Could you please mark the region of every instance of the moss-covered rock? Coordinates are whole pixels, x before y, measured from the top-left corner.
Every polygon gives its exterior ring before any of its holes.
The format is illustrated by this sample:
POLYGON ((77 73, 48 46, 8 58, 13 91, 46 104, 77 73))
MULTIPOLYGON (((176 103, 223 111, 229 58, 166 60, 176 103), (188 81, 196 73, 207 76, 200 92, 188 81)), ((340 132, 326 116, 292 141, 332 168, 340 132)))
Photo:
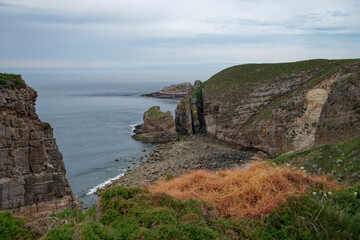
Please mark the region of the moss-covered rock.
POLYGON ((165 113, 161 111, 159 106, 154 106, 147 110, 144 114, 143 118, 144 124, 137 126, 134 131, 135 132, 134 139, 150 143, 160 143, 165 142, 172 141, 177 139, 177 135, 175 129, 175 124, 172 115, 170 111, 166 112, 165 113))

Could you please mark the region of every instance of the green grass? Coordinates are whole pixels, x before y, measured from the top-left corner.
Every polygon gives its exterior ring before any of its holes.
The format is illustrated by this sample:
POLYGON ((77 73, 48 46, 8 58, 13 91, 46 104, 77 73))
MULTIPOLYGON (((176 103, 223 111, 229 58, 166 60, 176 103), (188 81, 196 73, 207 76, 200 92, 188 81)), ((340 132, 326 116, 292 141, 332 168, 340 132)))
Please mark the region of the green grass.
POLYGON ((35 239, 35 235, 32 233, 27 231, 25 227, 23 222, 15 218, 14 218, 12 214, 8 212, 4 212, 0 213, 0 240, 17 239, 23 240, 25 239, 29 240, 31 239, 35 239))
POLYGON ((71 225, 64 225, 50 230, 47 235, 45 239, 48 240, 73 240, 74 238, 74 232, 75 231, 71 230, 71 225))
MULTIPOLYGON (((242 217, 235 221, 215 215, 213 207, 204 202, 196 200, 178 200, 164 194, 154 194, 140 188, 125 188, 119 186, 107 189, 102 195, 99 205, 99 209, 92 208, 85 213, 73 210, 66 210, 61 213, 51 215, 65 220, 69 223, 50 230, 43 239, 50 240, 95 239, 111 240, 124 239, 357 239, 360 234, 360 185, 355 185, 348 188, 342 188, 332 192, 324 187, 320 187, 317 191, 311 190, 305 195, 289 199, 281 206, 262 218, 248 218, 242 217)), ((14 218, 10 213, 0 213, 0 239, 35 239, 33 235, 25 230, 22 223, 14 218)))
POLYGON ((170 111, 166 112, 167 113, 162 112, 158 106, 154 106, 152 107, 148 110, 145 113, 149 119, 159 119, 164 117, 168 117, 168 114, 170 118, 171 115, 170 111))
POLYGON ((289 154, 285 154, 271 160, 273 162, 277 164, 289 164, 304 168, 307 172, 318 174, 331 174, 335 176, 338 181, 347 183, 349 184, 360 183, 360 136, 342 143, 321 146, 308 150, 289 154))
POLYGON ((15 87, 17 87, 21 88, 26 87, 26 85, 21 75, 16 74, 12 74, 0 73, 0 85, 6 84, 9 81, 13 83, 15 87))
POLYGON ((235 85, 245 86, 249 84, 251 85, 257 82, 260 82, 278 77, 295 73, 308 72, 308 73, 323 72, 327 70, 332 69, 335 67, 340 67, 342 64, 347 63, 354 61, 358 61, 360 59, 348 60, 335 60, 315 59, 313 60, 302 61, 296 62, 287 63, 265 64, 247 64, 234 66, 226 69, 216 74, 209 79, 205 83, 206 88, 210 88, 215 92, 224 90, 235 85))
POLYGON ((360 186, 355 186, 349 189, 344 189, 337 193, 332 193, 327 191, 310 193, 297 199, 289 199, 285 205, 274 211, 267 217, 264 220, 254 232, 255 239, 353 239, 357 239, 360 235, 360 214, 359 205, 360 199, 359 195, 354 194, 360 191, 360 186))
MULTIPOLYGON (((235 227, 231 224, 224 224, 218 223, 211 206, 203 202, 195 200, 191 200, 181 201, 164 194, 152 194, 140 188, 130 188, 116 187, 107 190, 102 196, 102 215, 99 222, 104 226, 109 226, 115 237, 114 239, 226 239, 226 231, 233 232, 235 227)), ((107 234, 110 230, 98 225, 98 232, 107 234)))

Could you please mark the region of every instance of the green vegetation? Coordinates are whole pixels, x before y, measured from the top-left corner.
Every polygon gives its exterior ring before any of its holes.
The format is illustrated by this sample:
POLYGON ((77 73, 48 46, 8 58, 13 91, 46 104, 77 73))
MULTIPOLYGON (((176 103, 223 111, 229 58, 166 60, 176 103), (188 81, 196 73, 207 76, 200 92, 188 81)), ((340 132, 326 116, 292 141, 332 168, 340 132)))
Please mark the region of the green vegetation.
POLYGON ((172 174, 166 174, 166 178, 165 179, 169 181, 173 179, 174 178, 172 174))
POLYGON ((25 239, 29 240, 31 239, 35 239, 35 235, 29 232, 25 229, 24 224, 23 222, 19 220, 14 218, 11 213, 7 212, 3 212, 1 213, 0 214, 0 240, 17 239, 25 239))
POLYGON ((284 206, 277 210, 272 212, 256 230, 254 233, 255 239, 353 239, 357 239, 360 235, 360 213, 359 206, 360 198, 357 194, 360 190, 360 186, 356 186, 349 189, 344 189, 335 194, 327 191, 317 192, 312 192, 305 196, 300 197, 299 199, 290 199, 284 206))
MULTIPOLYGON (((259 123, 274 116, 285 115, 284 122, 290 122, 295 118, 300 116, 305 112, 302 101, 296 102, 296 99, 302 96, 302 94, 320 82, 337 72, 345 73, 349 71, 348 65, 353 62, 359 62, 359 59, 347 60, 331 60, 317 59, 312 60, 288 63, 268 64, 249 64, 234 66, 226 69, 216 74, 206 81, 204 90, 207 95, 208 101, 221 105, 222 111, 217 121, 224 127, 228 124, 229 120, 236 116, 238 111, 237 106, 249 104, 252 105, 248 110, 255 113, 247 123, 245 127, 249 129, 256 128, 259 123), (252 104, 263 97, 268 98, 272 98, 265 101, 260 105, 252 104), (258 88, 260 93, 269 91, 269 96, 258 95, 258 88), (277 91, 280 86, 288 86, 286 90, 277 91), (249 98, 253 102, 247 102, 249 98), (288 84, 294 83, 291 87, 288 84)), ((229 128, 233 127, 230 123, 229 128)))
MULTIPOLYGON (((84 213, 83 212, 66 210, 59 214, 55 214, 51 216, 67 220, 68 224, 51 229, 45 237, 46 240, 97 239, 111 240, 120 239, 357 239, 360 234, 360 186, 356 185, 350 188, 343 188, 333 192, 320 186, 317 191, 313 190, 304 196, 289 199, 280 207, 263 218, 251 218, 241 217, 236 221, 216 216, 213 207, 206 203, 198 200, 178 200, 164 194, 154 194, 140 188, 125 188, 119 186, 107 189, 102 195, 97 212, 94 207, 84 213)), ((21 222, 13 218, 10 213, 1 213, 0 218, 0 239, 34 239, 33 235, 24 229, 21 222)))
POLYGON ((74 238, 74 232, 71 230, 70 225, 64 225, 50 230, 45 239, 48 240, 73 240, 74 238))
POLYGON ((12 74, 0 73, 0 85, 6 84, 8 81, 13 83, 15 87, 17 87, 21 88, 26 87, 26 85, 21 75, 16 74, 12 74))
POLYGON ((356 183, 360 183, 360 136, 351 140, 349 140, 343 143, 320 146, 309 150, 288 154, 282 155, 272 160, 271 161, 277 164, 289 164, 304 168, 307 172, 318 174, 331 174, 335 176, 338 181, 344 182, 349 184, 356 183))
MULTIPOLYGON (((164 194, 152 194, 140 188, 130 188, 116 187, 107 190, 102 196, 102 215, 100 219, 100 223, 111 228, 114 234, 112 239, 225 239, 226 233, 228 231, 233 234, 235 230, 231 224, 223 224, 216 219, 212 207, 202 201, 192 200, 181 201, 164 194)), ((108 230, 99 230, 98 232, 108 233, 108 230)), ((98 236, 104 239, 104 236, 98 236)))
POLYGON ((311 60, 287 63, 265 64, 247 64, 230 67, 216 74, 204 83, 206 87, 211 92, 216 93, 225 89, 229 89, 231 87, 238 86, 242 87, 248 85, 253 85, 254 83, 261 82, 272 79, 278 82, 282 76, 287 75, 303 73, 318 73, 320 72, 325 73, 325 71, 339 67, 343 64, 357 60, 336 60, 314 59, 316 60, 311 60))
POLYGON ((51 128, 51 125, 49 123, 45 122, 41 122, 41 125, 44 130, 47 130, 51 128))
POLYGON ((200 85, 191 92, 191 96, 195 96, 198 101, 201 102, 202 102, 202 91, 204 87, 204 85, 202 82, 200 85))
POLYGON ((159 119, 164 117, 165 116, 170 114, 171 115, 170 111, 169 111, 165 113, 161 111, 159 106, 154 106, 152 107, 144 113, 146 114, 147 118, 152 119, 159 119))

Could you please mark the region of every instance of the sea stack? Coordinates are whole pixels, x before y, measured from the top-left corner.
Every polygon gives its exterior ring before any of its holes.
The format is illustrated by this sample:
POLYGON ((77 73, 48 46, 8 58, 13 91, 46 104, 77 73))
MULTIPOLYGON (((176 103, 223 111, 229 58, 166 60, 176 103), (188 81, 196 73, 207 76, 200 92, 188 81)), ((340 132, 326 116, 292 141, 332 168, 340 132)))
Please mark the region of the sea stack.
POLYGON ((140 141, 148 143, 163 143, 175 140, 177 140, 178 136, 175 129, 175 125, 173 117, 170 111, 166 112, 165 113, 161 111, 159 106, 154 106, 147 110, 144 114, 143 118, 144 124, 138 125, 135 127, 134 134, 133 138, 140 141))

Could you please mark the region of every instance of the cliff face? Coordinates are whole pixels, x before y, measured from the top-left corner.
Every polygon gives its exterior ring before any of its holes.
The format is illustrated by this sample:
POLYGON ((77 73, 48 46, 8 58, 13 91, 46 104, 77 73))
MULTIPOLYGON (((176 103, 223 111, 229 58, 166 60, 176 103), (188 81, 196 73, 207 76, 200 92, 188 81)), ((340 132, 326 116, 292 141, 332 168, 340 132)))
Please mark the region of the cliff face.
MULTIPOLYGON (((278 64, 250 64, 237 66, 226 69, 206 81, 202 93, 202 112, 204 120, 202 126, 208 134, 215 136, 219 139, 238 144, 246 148, 261 150, 271 156, 275 156, 283 153, 305 149, 322 144, 335 143, 360 135, 360 60, 311 60, 301 62, 278 64)), ((177 123, 178 132, 182 132, 185 128, 177 123)), ((184 118, 185 114, 177 114, 175 120, 184 118)))
POLYGON ((135 127, 133 138, 140 141, 148 143, 162 143, 172 141, 177 139, 177 135, 175 130, 175 126, 172 114, 169 111, 165 113, 161 111, 159 106, 154 106, 144 113, 143 118, 144 124, 139 125, 135 127))
POLYGON ((0 210, 9 210, 18 215, 43 216, 55 211, 59 211, 63 209, 80 206, 80 202, 74 197, 65 175, 65 170, 62 155, 59 151, 52 133, 53 130, 49 124, 40 121, 36 113, 34 105, 37 97, 37 93, 23 82, 20 75, 0 74, 0 148, 0 210))
POLYGON ((183 98, 176 108, 175 113, 175 119, 176 131, 184 135, 191 135, 202 132, 204 124, 203 118, 202 95, 203 83, 199 80, 194 82, 194 86, 187 96, 183 98))

